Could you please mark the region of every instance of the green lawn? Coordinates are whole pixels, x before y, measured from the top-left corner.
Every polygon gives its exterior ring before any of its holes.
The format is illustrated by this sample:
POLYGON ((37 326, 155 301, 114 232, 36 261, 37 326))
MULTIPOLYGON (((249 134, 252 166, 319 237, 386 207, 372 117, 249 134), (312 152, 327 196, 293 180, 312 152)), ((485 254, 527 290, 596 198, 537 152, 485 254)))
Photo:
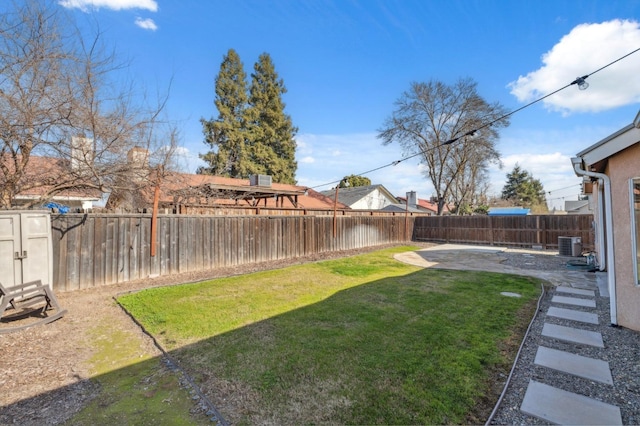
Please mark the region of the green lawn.
POLYGON ((539 280, 504 274, 421 269, 395 261, 392 254, 415 248, 403 247, 383 250, 363 255, 200 283, 154 289, 121 297, 118 301, 142 323, 199 383, 226 417, 236 424, 274 423, 280 424, 327 423, 360 424, 436 424, 469 422, 478 411, 479 401, 486 399, 492 372, 507 369, 511 361, 508 346, 520 338, 517 334, 528 321, 539 292, 539 280), (522 299, 500 296, 501 291, 521 293, 522 299))

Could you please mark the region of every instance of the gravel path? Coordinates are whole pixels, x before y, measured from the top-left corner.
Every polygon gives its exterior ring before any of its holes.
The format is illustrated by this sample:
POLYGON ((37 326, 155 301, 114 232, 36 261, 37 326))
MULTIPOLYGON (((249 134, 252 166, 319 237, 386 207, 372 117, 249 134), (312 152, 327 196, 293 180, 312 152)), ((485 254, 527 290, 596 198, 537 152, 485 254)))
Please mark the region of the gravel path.
MULTIPOLYGON (((640 424, 640 355, 640 334, 625 328, 610 326, 609 307, 609 298, 600 297, 596 289, 596 309, 599 320, 599 325, 584 324, 545 315, 556 289, 552 289, 544 295, 539 311, 524 345, 505 396, 491 424, 548 424, 544 421, 524 414, 519 410, 530 379, 538 381, 554 387, 590 397, 617 406, 621 409, 623 424, 640 424), (614 384, 613 386, 586 379, 533 364, 537 350, 540 345, 547 347, 609 362, 614 384), (545 337, 541 335, 544 322, 600 332, 606 348, 599 348, 588 345, 579 345, 545 337)), ((594 312, 593 308, 581 308, 573 306, 570 309, 594 312)))

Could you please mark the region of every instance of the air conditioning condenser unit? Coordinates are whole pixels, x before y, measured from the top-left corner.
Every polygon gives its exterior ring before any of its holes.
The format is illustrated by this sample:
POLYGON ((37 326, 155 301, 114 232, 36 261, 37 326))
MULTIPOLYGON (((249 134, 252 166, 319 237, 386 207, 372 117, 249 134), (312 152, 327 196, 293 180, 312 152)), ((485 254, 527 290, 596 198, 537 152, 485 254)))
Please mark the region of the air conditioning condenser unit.
POLYGON ((269 175, 250 175, 249 177, 251 186, 258 186, 271 187, 272 185, 272 177, 269 175))
POLYGON ((564 256, 580 257, 582 254, 582 246, 580 237, 558 237, 558 241, 559 255, 564 256))

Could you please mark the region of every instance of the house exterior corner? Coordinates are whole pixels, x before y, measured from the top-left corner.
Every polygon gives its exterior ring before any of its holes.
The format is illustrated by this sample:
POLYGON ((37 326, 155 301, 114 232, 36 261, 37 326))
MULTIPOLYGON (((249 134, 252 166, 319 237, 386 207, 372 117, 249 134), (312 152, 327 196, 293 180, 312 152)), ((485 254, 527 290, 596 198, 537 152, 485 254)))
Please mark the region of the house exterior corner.
POLYGON ((607 270, 611 297, 611 316, 613 324, 640 331, 640 112, 631 124, 580 152, 572 161, 577 174, 590 178, 593 188, 592 194, 597 253, 597 257, 601 266, 607 270))

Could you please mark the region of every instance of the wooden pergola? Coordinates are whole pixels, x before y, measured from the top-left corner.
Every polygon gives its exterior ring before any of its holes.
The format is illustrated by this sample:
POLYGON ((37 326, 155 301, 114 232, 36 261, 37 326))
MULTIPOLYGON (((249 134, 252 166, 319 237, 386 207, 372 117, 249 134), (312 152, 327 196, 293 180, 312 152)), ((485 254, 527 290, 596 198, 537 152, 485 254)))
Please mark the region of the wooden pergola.
POLYGON ((248 186, 242 185, 206 184, 198 188, 203 196, 221 199, 231 199, 235 200, 237 206, 242 200, 253 207, 259 206, 260 202, 264 200, 264 206, 267 206, 267 199, 275 199, 276 207, 284 207, 284 200, 288 199, 293 207, 298 208, 298 197, 305 194, 305 190, 293 190, 275 189, 271 187, 252 185, 248 186))

